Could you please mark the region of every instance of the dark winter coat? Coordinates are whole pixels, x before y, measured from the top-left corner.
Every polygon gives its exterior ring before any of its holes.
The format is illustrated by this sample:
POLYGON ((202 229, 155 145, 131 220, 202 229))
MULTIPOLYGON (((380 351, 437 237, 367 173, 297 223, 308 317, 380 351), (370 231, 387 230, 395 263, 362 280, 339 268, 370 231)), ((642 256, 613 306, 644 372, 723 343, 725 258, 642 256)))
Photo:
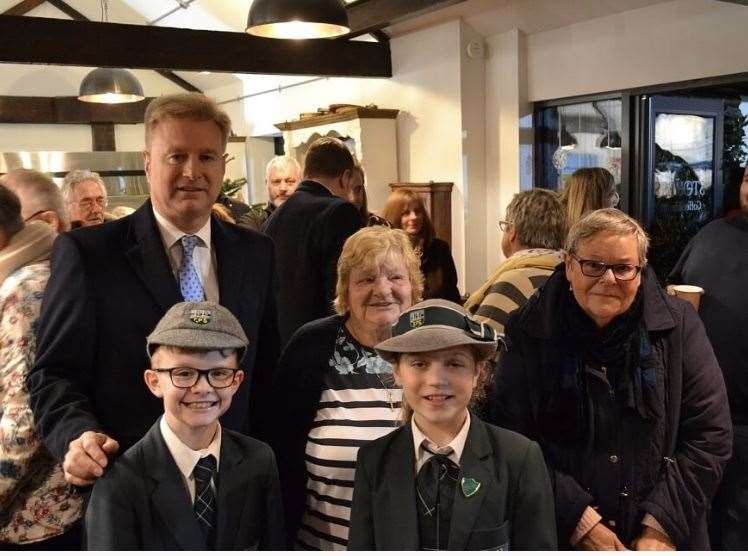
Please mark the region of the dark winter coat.
POLYGON ((646 419, 619 398, 613 387, 602 388, 601 378, 582 371, 576 376, 586 419, 581 429, 597 432, 586 435, 570 429, 558 415, 558 406, 569 405, 568 397, 558 397, 562 387, 561 361, 568 357, 567 345, 557 314, 562 295, 568 295, 569 285, 561 266, 527 304, 512 315, 507 326, 508 349, 501 359, 489 403, 493 416, 492 421, 538 441, 544 451, 555 493, 560 547, 566 547, 586 506, 596 507, 607 525, 628 546, 640 534, 643 515, 651 514, 670 536, 677 549, 703 550, 709 548, 705 516, 731 451, 731 424, 723 378, 700 319, 688 303, 665 294, 650 271, 642 278, 643 323, 651 345, 651 366, 646 369, 655 400, 652 417, 646 419))

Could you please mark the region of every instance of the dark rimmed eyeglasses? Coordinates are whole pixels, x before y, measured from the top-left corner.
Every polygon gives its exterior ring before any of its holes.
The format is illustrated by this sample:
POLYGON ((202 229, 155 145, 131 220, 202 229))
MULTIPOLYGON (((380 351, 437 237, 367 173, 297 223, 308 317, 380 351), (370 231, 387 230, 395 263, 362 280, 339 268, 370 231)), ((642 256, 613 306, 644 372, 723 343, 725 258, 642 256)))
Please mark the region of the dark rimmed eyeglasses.
POLYGON ((597 278, 601 277, 610 269, 616 279, 623 281, 629 281, 635 279, 641 271, 642 267, 636 265, 623 263, 609 264, 600 261, 584 259, 580 259, 573 254, 570 256, 579 263, 582 274, 588 277, 597 278))
POLYGON ((230 387, 234 382, 236 372, 240 369, 228 368, 197 369, 189 367, 175 367, 169 368, 152 369, 157 372, 168 372, 173 385, 178 388, 190 388, 196 385, 202 376, 205 376, 210 386, 217 389, 230 387))

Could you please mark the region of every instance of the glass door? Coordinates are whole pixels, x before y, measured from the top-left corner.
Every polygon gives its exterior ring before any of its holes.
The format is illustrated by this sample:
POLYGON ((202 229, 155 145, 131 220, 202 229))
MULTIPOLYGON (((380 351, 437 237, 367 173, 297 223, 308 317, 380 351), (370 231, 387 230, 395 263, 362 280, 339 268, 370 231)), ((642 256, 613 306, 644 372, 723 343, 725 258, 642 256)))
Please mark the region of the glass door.
POLYGON ((662 283, 675 264, 688 241, 707 223, 721 213, 723 199, 721 170, 724 115, 724 100, 680 97, 652 96, 648 98, 646 188, 643 211, 644 221, 651 238, 649 261, 662 283))

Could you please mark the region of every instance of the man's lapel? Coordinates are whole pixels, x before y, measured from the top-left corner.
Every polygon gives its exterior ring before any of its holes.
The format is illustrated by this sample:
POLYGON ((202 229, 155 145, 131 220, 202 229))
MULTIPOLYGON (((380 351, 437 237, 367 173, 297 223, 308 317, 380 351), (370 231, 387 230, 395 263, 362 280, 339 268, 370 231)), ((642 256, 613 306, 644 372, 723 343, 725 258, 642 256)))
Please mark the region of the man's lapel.
POLYGON ((380 484, 386 485, 389 495, 387 499, 390 505, 386 510, 386 519, 387 523, 383 530, 388 532, 390 550, 419 550, 418 520, 417 513, 415 483, 415 456, 411 424, 403 427, 391 447, 392 456, 389 461, 393 463, 387 467, 387 473, 380 484))
POLYGON ((137 275, 160 306, 164 312, 176 303, 182 300, 153 214, 150 199, 131 216, 131 223, 130 232, 124 241, 125 256, 137 275))
POLYGON ((219 302, 238 316, 239 302, 242 294, 247 295, 247 291, 252 291, 251 285, 245 283, 243 277, 245 267, 245 259, 248 255, 247 250, 242 248, 235 230, 231 229, 223 224, 215 217, 211 217, 211 240, 215 249, 216 259, 216 271, 219 289, 219 302))
POLYGON ((235 550, 235 539, 243 521, 242 517, 247 489, 247 478, 246 473, 242 473, 237 469, 244 460, 244 455, 229 434, 222 433, 220 462, 219 466, 217 490, 217 525, 216 550, 235 550))
POLYGON ((484 424, 476 417, 471 415, 471 422, 464 450, 461 458, 459 477, 454 496, 448 550, 466 550, 468 541, 484 501, 492 488, 493 472, 492 448, 484 424), (480 483, 476 491, 476 483, 480 483))
POLYGON ((167 528, 182 550, 206 550, 206 543, 180 472, 160 433, 159 420, 151 428, 145 437, 149 445, 144 451, 146 463, 146 471, 157 484, 151 496, 154 511, 158 513, 167 528))

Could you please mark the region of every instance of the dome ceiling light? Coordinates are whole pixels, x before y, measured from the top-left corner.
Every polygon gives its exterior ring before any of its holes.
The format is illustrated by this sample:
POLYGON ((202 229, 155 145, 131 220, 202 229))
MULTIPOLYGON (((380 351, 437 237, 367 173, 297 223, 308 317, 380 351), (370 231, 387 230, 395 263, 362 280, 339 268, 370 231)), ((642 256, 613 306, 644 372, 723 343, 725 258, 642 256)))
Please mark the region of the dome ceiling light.
POLYGON ((282 39, 298 39, 331 38, 347 34, 350 30, 346 6, 343 0, 254 0, 249 12, 246 31, 251 34, 260 37, 282 39))
POLYGON ((133 74, 125 69, 103 68, 97 68, 86 75, 80 86, 78 99, 85 102, 112 104, 128 103, 140 101, 145 98, 141 84, 133 74))

